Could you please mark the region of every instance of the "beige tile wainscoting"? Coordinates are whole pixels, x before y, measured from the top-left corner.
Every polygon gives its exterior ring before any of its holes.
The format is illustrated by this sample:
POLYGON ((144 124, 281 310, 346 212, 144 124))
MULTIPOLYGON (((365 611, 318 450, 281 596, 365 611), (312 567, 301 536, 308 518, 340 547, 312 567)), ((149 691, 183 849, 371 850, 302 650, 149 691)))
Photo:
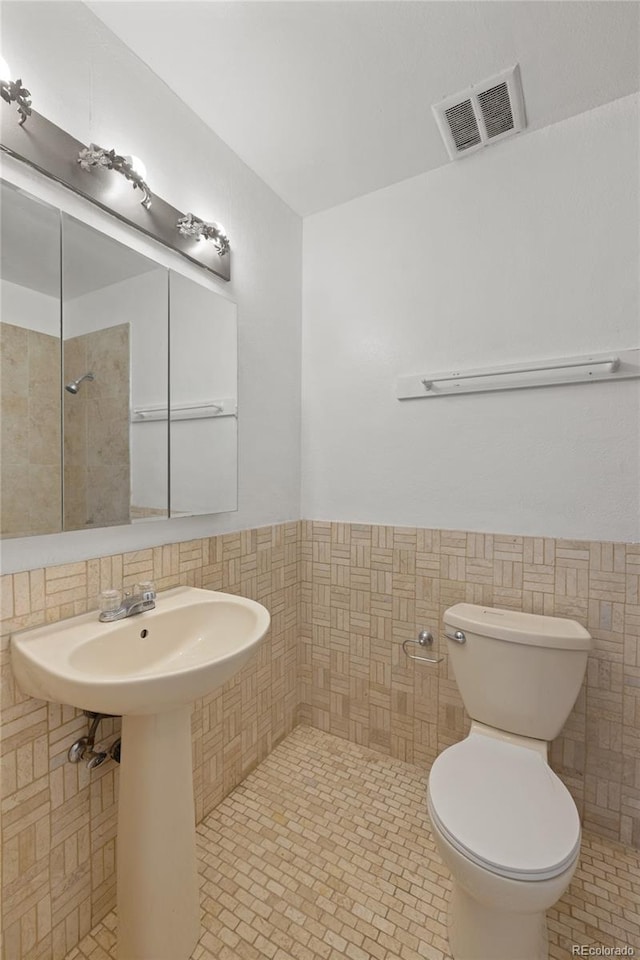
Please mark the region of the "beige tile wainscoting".
MULTIPOLYGON (((2 577, 2 774, 2 905, 5 960, 60 960, 114 907, 117 768, 112 761, 92 771, 66 762, 69 745, 86 731, 86 719, 78 710, 23 697, 13 683, 9 655, 9 635, 15 630, 66 618, 96 607, 100 591, 112 585, 120 589, 151 578, 159 591, 182 584, 241 594, 264 603, 272 617, 271 627, 257 654, 233 681, 195 704, 192 719, 196 815, 199 823, 294 726, 298 695, 296 682, 298 526, 295 522, 2 577)), ((101 741, 115 737, 114 720, 102 723, 101 741)))
POLYGON ((300 556, 300 720, 334 734, 419 765, 428 765, 441 750, 464 737, 469 725, 439 634, 444 609, 462 601, 577 619, 595 638, 583 689, 561 736, 552 745, 551 762, 576 799, 586 828, 602 836, 638 847, 640 842, 640 544, 573 541, 435 530, 305 521, 301 523, 300 556), (434 653, 445 658, 438 666, 408 661, 401 647, 404 639, 415 639, 422 628, 429 628, 435 636, 434 653))
MULTIPOLYGON (((620 854, 624 846, 640 846, 640 545, 580 542, 432 530, 302 521, 14 574, 2 578, 2 724, 3 916, 6 960, 61 960, 104 918, 106 939, 114 903, 117 769, 112 762, 91 772, 66 762, 67 747, 87 730, 85 718, 75 709, 24 698, 15 687, 10 669, 9 636, 15 630, 65 618, 96 607, 100 590, 153 578, 160 590, 183 584, 240 593, 264 603, 272 615, 272 629, 255 658, 235 680, 194 706, 193 741, 196 811, 202 835, 210 836, 211 815, 226 817, 220 801, 235 789, 233 804, 245 797, 244 779, 300 721, 351 742, 359 748, 374 748, 381 769, 400 770, 413 763, 424 774, 439 750, 464 736, 468 724, 438 635, 443 609, 460 600, 577 618, 596 639, 583 691, 561 737, 553 744, 552 764, 575 795, 598 862, 620 854), (443 662, 433 667, 406 660, 402 640, 415 638, 422 627, 431 628, 443 662)), ((203 903, 210 917, 219 918, 216 882, 203 903)), ((586 882, 607 891, 608 863, 586 882)), ((115 736, 117 720, 103 723, 102 740, 115 736)), ((248 947, 229 947, 225 956, 253 956, 248 947)), ((355 942, 344 955, 362 959, 355 942)), ((265 876, 275 850, 267 844, 265 876)), ((425 812, 414 799, 416 825, 425 812)), ((445 950, 427 938, 434 951, 445 950)), ((341 935, 327 919, 327 929, 341 935)))

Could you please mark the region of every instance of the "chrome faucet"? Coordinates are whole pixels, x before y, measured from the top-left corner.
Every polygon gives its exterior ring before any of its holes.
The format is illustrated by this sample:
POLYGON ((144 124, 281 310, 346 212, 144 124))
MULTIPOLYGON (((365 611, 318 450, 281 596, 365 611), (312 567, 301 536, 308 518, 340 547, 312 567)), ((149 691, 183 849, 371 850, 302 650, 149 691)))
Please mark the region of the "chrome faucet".
POLYGON ((156 592, 152 582, 138 584, 136 593, 125 593, 121 601, 115 591, 105 591, 103 598, 110 593, 108 608, 103 608, 99 616, 99 622, 111 622, 130 617, 155 608, 156 592), (112 603, 115 595, 116 602, 112 603))

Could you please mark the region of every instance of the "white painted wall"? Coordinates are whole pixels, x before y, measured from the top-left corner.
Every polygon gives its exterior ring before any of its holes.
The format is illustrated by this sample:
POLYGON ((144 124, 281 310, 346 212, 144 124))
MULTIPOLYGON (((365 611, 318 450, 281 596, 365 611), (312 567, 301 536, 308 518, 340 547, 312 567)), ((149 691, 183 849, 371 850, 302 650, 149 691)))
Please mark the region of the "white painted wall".
POLYGON ((307 219, 304 232, 304 299, 302 505, 300 510, 300 220, 81 3, 6 3, 3 9, 3 54, 30 87, 38 110, 77 137, 143 157, 151 187, 180 209, 223 222, 232 239, 232 283, 223 284, 10 158, 2 158, 3 176, 238 303, 239 347, 239 509, 236 513, 4 542, 3 563, 6 572, 286 520, 300 516, 610 539, 638 539, 638 393, 636 383, 577 386, 401 404, 395 399, 395 380, 402 374, 635 346, 638 341, 638 99, 626 98, 307 219))
POLYGON ((638 96, 622 99, 559 124, 503 143, 463 160, 306 219, 303 250, 303 411, 302 516, 310 518, 610 540, 639 540, 639 381, 580 385, 399 403, 394 394, 397 376, 635 347, 639 344, 638 215, 638 96))
POLYGON ((93 142, 141 157, 147 165, 150 188, 180 209, 223 223, 232 241, 232 281, 226 285, 127 227, 56 185, 48 183, 9 157, 2 160, 2 172, 7 179, 57 204, 163 264, 193 278, 238 303, 239 402, 239 482, 238 512, 95 531, 84 531, 4 542, 2 550, 3 569, 7 572, 294 519, 300 516, 300 342, 301 220, 123 44, 82 3, 8 3, 3 6, 2 53, 31 91, 35 109, 86 143, 93 142))

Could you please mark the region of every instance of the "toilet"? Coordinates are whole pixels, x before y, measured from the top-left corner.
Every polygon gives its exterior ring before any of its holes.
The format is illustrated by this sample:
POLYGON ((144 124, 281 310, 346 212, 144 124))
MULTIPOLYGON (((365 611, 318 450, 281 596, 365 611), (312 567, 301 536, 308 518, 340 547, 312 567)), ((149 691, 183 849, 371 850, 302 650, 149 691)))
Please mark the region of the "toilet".
POLYGON ((444 750, 435 760, 429 773, 427 800, 435 844, 454 881, 448 921, 450 947, 455 960, 549 960, 545 911, 563 895, 573 876, 579 856, 581 833, 579 814, 570 793, 548 764, 548 743, 559 734, 577 698, 585 672, 592 637, 576 621, 462 603, 447 609, 443 619, 450 663, 466 709, 473 721, 467 739, 444 750))

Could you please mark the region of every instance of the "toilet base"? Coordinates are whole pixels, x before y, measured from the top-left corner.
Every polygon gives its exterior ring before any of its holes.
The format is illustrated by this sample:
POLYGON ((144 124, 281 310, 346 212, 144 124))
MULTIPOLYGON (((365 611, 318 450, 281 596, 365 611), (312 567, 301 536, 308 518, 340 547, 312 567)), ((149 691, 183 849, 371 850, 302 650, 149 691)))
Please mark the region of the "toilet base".
POLYGON ((448 919, 449 942, 454 960, 548 960, 548 939, 545 912, 531 913, 513 913, 491 908, 471 897, 454 880, 448 919))

